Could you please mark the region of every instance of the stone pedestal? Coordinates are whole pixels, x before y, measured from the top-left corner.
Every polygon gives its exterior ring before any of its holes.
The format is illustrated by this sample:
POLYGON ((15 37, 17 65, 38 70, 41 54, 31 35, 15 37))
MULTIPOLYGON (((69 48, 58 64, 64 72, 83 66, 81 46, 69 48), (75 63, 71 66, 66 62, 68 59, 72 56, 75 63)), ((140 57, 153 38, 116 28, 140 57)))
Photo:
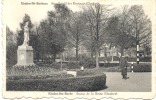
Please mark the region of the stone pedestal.
POLYGON ((33 50, 32 46, 28 46, 22 45, 24 46, 18 46, 17 55, 17 64, 14 66, 25 66, 23 67, 30 66, 34 66, 35 65, 33 61, 33 50))

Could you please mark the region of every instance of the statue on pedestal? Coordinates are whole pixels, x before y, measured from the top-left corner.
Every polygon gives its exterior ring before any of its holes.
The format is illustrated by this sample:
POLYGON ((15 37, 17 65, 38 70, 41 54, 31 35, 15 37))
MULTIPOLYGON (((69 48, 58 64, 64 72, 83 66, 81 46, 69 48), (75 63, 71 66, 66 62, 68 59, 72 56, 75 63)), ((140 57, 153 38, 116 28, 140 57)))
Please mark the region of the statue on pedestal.
POLYGON ((27 21, 24 27, 24 40, 22 46, 28 46, 29 44, 29 29, 28 25, 29 23, 27 21))
POLYGON ((20 46, 18 46, 17 55, 17 64, 14 66, 24 66, 25 67, 30 66, 34 66, 35 65, 34 62, 33 54, 33 50, 32 46, 29 46, 29 27, 28 26, 29 22, 26 22, 25 26, 24 27, 24 40, 22 45, 20 46))

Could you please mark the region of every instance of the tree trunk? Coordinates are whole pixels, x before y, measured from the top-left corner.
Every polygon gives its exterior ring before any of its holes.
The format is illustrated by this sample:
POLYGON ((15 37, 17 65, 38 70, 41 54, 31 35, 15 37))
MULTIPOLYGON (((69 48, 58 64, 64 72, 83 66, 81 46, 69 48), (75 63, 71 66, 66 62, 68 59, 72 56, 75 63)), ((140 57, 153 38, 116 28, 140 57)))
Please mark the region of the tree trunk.
POLYGON ((121 57, 124 56, 124 49, 122 47, 121 52, 121 57))
POLYGON ((99 58, 99 53, 97 49, 96 51, 96 68, 99 68, 99 61, 98 56, 99 58))
POLYGON ((105 46, 104 48, 104 59, 105 57, 104 62, 107 63, 107 50, 105 46))
POLYGON ((56 58, 56 54, 53 54, 53 58, 54 56, 53 60, 55 63, 56 58))
POLYGON ((91 52, 91 58, 93 61, 93 52, 91 52))
POLYGON ((78 67, 78 46, 76 46, 76 63, 78 67))
POLYGON ((78 53, 79 41, 79 30, 77 26, 76 30, 77 28, 76 37, 76 63, 78 67, 78 53))

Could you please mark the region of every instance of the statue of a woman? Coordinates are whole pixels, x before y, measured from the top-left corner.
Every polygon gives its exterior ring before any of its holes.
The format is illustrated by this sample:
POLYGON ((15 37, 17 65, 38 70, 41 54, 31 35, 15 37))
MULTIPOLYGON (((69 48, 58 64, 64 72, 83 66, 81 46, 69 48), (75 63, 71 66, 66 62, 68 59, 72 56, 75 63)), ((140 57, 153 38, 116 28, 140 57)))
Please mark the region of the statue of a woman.
POLYGON ((24 39, 23 44, 24 46, 28 46, 29 44, 29 29, 28 25, 29 23, 27 21, 24 27, 24 39))

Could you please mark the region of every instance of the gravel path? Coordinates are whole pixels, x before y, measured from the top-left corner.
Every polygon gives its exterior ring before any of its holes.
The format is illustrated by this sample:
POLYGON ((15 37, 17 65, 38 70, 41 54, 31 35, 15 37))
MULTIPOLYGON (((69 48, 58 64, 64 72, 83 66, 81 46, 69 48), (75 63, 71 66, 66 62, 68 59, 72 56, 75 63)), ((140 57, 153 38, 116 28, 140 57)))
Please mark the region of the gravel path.
POLYGON ((105 72, 106 76, 107 76, 106 83, 107 88, 101 91, 105 91, 118 92, 116 91, 121 92, 150 92, 151 90, 151 73, 149 72, 128 73, 128 75, 129 79, 126 80, 122 79, 121 73, 117 72, 105 72))

